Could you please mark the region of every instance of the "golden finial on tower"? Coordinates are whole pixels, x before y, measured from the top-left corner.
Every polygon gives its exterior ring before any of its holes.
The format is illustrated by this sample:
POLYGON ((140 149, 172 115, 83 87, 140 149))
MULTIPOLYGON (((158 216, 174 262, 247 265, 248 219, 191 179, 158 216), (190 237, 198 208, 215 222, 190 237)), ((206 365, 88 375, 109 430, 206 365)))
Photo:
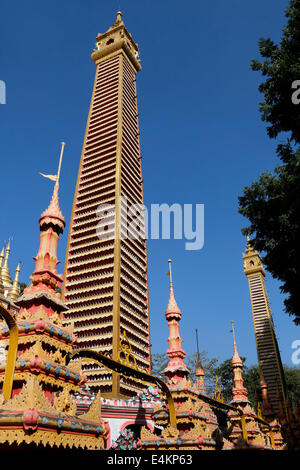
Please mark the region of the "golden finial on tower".
POLYGON ((117 22, 121 22, 122 20, 122 12, 120 11, 120 7, 119 5, 119 10, 117 12, 117 22))
POLYGON ((4 283, 3 285, 1 270, 2 272, 2 264, 4 256, 4 247, 3 247, 1 252, 0 255, 0 295, 3 295, 4 293, 4 283))

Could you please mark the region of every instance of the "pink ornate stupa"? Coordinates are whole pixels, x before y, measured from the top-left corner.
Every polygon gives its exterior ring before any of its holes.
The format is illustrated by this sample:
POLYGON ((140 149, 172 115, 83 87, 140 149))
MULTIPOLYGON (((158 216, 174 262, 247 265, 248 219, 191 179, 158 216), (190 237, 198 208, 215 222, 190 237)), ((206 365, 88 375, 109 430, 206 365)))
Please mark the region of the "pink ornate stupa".
POLYGON ((169 333, 168 341, 169 347, 166 353, 170 360, 163 372, 166 375, 168 384, 176 384, 188 376, 189 372, 184 362, 186 354, 182 347, 182 340, 179 331, 179 322, 181 319, 181 312, 175 300, 173 287, 171 265, 171 260, 168 260, 169 264, 170 288, 170 295, 168 305, 165 314, 166 320, 168 321, 169 333))
MULTIPOLYGON (((18 330, 18 339, 11 398, 8 398, 0 391, 0 449, 38 449, 42 448, 103 449, 106 445, 109 432, 108 423, 101 419, 101 408, 100 395, 96 397, 87 412, 78 416, 75 395, 79 392, 88 379, 81 373, 81 362, 67 364, 66 359, 73 351, 77 339, 73 332, 73 327, 67 327, 62 324, 63 316, 66 306, 62 301, 60 291, 62 278, 57 271, 57 247, 59 236, 66 225, 58 204, 59 171, 57 175, 43 175, 55 181, 55 185, 51 201, 48 207, 42 214, 39 220, 40 230, 40 243, 30 284, 14 303, 21 308, 15 317, 18 330)), ((0 328, 0 341, 7 342, 9 338, 8 328, 0 328)), ((0 365, 0 390, 5 372, 5 364, 0 365)))

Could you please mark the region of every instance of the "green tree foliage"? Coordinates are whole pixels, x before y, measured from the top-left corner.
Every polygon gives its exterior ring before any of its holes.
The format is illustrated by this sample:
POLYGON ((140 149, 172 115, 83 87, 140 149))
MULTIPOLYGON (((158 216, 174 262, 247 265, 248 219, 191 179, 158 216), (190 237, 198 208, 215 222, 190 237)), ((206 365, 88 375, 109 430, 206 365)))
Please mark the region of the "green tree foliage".
POLYGON ((285 366, 284 369, 285 376, 288 393, 291 403, 300 405, 300 368, 295 367, 291 367, 285 366))
POLYGON ((23 282, 22 282, 20 283, 19 284, 20 291, 20 295, 22 294, 24 290, 27 286, 27 284, 23 282))
POLYGON ((268 123, 267 131, 270 138, 281 138, 276 151, 280 164, 275 167, 273 172, 265 171, 256 182, 244 188, 243 193, 239 198, 239 212, 249 220, 250 225, 243 228, 242 232, 255 235, 252 241, 254 248, 263 253, 263 261, 268 271, 281 282, 281 291, 286 294, 284 302, 286 312, 293 317, 296 324, 300 324, 300 247, 299 243, 300 233, 300 104, 296 104, 292 97, 296 90, 292 88, 300 78, 300 0, 291 0, 286 11, 287 23, 283 30, 281 41, 278 46, 270 39, 259 39, 259 52, 264 61, 253 60, 251 65, 253 70, 260 71, 265 79, 259 86, 259 91, 263 94, 264 100, 259 106, 262 120, 268 123))
POLYGON ((159 353, 155 353, 151 355, 151 371, 152 375, 156 376, 162 379, 163 380, 165 380, 165 375, 164 377, 163 371, 167 365, 169 361, 169 358, 164 354, 159 353))

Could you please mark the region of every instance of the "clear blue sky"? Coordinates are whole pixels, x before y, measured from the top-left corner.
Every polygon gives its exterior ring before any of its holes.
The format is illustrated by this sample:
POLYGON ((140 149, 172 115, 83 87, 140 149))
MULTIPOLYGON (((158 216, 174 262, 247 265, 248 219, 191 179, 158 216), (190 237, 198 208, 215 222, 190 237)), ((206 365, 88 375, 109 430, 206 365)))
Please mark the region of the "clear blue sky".
MULTIPOLYGON (((257 360, 247 280, 242 271, 242 252, 245 248, 245 241, 240 229, 248 222, 237 213, 238 195, 267 168, 272 170, 277 162, 274 152, 276 143, 269 139, 258 111, 260 74, 250 70, 250 59, 259 57, 257 42, 263 36, 279 40, 285 20, 284 10, 288 2, 283 0, 217 0, 210 2, 167 0, 128 0, 120 4, 125 25, 139 45, 142 68, 137 80, 145 199, 145 203, 201 203, 205 204, 205 244, 201 251, 186 251, 181 240, 149 240, 148 245, 152 352, 164 352, 167 347, 168 328, 164 315, 169 293, 168 258, 172 258, 175 295, 182 312, 181 333, 185 350, 190 353, 196 350, 195 328, 198 328, 200 348, 207 350, 209 356, 224 360, 232 355, 231 319, 235 321, 239 352, 251 364, 257 360)), ((0 34, 0 79, 5 81, 7 89, 7 105, 0 105, 1 127, 1 217, 0 244, 13 236, 10 268, 13 275, 18 260, 22 261, 21 281, 28 282, 39 243, 38 218, 49 202, 53 186, 52 182, 41 177, 37 172, 56 173, 61 140, 67 142, 61 173, 60 204, 68 226, 95 69, 90 56, 98 32, 105 32, 115 20, 119 1, 35 0, 9 2, 5 0, 1 9, 2 22, 0 34)), ((300 330, 283 311, 283 299, 278 284, 267 274, 267 286, 283 361, 291 366, 291 343, 300 337, 300 330)), ((59 243, 60 273, 63 269, 67 237, 67 229, 59 243)))

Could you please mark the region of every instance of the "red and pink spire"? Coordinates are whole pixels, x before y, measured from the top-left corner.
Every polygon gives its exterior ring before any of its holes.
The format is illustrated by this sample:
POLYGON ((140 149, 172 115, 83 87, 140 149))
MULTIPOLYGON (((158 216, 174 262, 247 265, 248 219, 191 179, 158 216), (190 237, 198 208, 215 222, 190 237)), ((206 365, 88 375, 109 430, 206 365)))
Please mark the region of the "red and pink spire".
POLYGON ((62 276, 57 273, 57 266, 60 262, 57 258, 57 247, 60 235, 63 231, 65 226, 65 221, 60 209, 58 198, 59 180, 61 164, 65 143, 62 143, 58 171, 57 175, 41 175, 54 181, 55 183, 52 197, 49 206, 41 215, 39 220, 40 232, 40 245, 37 255, 33 258, 35 261, 35 267, 31 279, 31 284, 24 290, 23 294, 16 302, 20 307, 20 313, 25 308, 33 312, 47 299, 46 306, 47 304, 48 315, 65 310, 67 309, 61 301, 61 295, 59 291, 61 287, 63 280, 62 276))
POLYGON ((234 376, 234 386, 232 390, 233 398, 232 402, 236 404, 249 404, 248 396, 248 392, 244 385, 242 375, 243 362, 238 353, 237 348, 235 336, 234 324, 232 320, 232 328, 231 332, 233 333, 233 341, 234 353, 232 359, 232 364, 234 376))
POLYGON ((181 319, 181 312, 176 302, 174 294, 172 278, 171 264, 171 260, 168 260, 169 264, 169 270, 168 274, 170 277, 170 295, 168 305, 165 314, 166 320, 168 321, 169 331, 169 336, 168 341, 169 347, 167 350, 167 355, 170 360, 167 366, 163 371, 167 378, 168 383, 178 384, 181 380, 189 374, 187 367, 183 361, 186 355, 184 350, 182 348, 182 340, 179 331, 179 322, 181 319))

